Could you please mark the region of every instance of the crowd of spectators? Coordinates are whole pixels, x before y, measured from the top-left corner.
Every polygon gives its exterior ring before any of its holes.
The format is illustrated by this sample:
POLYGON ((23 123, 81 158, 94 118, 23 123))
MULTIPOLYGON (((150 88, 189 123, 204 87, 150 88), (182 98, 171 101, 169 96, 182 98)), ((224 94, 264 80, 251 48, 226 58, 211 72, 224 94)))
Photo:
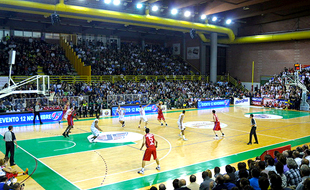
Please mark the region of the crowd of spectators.
MULTIPOLYGON (((292 109, 299 109, 300 105, 299 107, 301 101, 302 91, 299 87, 285 84, 286 80, 289 81, 286 78, 288 77, 294 79, 294 78, 297 74, 299 78, 299 80, 310 92, 310 69, 308 68, 304 69, 300 72, 297 72, 292 68, 287 69, 286 66, 283 71, 278 75, 275 75, 266 83, 259 88, 255 88, 254 94, 253 95, 254 97, 258 97, 274 99, 282 99, 287 100, 287 104, 286 105, 282 104, 280 104, 276 101, 272 103, 271 102, 267 103, 266 107, 270 107, 283 108, 288 107, 292 109)), ((308 93, 310 96, 309 92, 308 93)))
MULTIPOLYGON (((187 184, 185 179, 177 179, 173 180, 172 185, 175 190, 290 190, 294 189, 299 190, 310 190, 310 170, 309 166, 310 156, 310 150, 307 145, 306 144, 301 147, 297 147, 293 150, 288 150, 281 152, 275 151, 275 155, 265 155, 263 161, 262 161, 260 157, 256 157, 255 160, 251 159, 246 162, 239 162, 236 168, 230 165, 225 165, 225 171, 221 173, 220 167, 214 167, 214 176, 210 168, 202 172, 202 183, 196 183, 196 175, 191 175, 189 179, 189 183, 187 184)), ((162 190, 166 189, 166 184, 160 184, 158 188, 156 186, 152 186, 149 190, 162 190)))
POLYGON ((131 43, 121 43, 119 48, 115 42, 105 44, 99 41, 79 40, 78 45, 72 45, 77 54, 86 65, 91 65, 92 69, 92 75, 165 75, 189 75, 191 70, 190 65, 181 58, 173 56, 171 48, 165 48, 159 45, 147 45, 143 48, 139 45, 131 43))
MULTIPOLYGON (((70 99, 70 97, 76 97, 71 99, 75 104, 77 106, 81 106, 81 102, 87 98, 88 96, 87 103, 91 105, 99 105, 104 108, 110 108, 115 105, 147 103, 150 101, 154 102, 163 101, 168 107, 183 108, 196 107, 196 102, 200 100, 206 100, 221 99, 245 96, 247 92, 241 90, 226 82, 208 83, 204 81, 155 81, 129 82, 121 81, 114 83, 109 82, 87 83, 78 82, 71 84, 64 82, 52 85, 50 90, 55 92, 54 98, 55 102, 49 102, 51 106, 64 105, 66 101, 70 99), (118 96, 112 96, 115 95, 123 95, 126 94, 138 94, 134 98, 126 99, 117 98, 118 96), (79 100, 77 97, 85 97, 79 100)), ((26 111, 24 110, 28 105, 24 107, 23 102, 14 104, 13 98, 16 99, 22 99, 33 98, 31 103, 35 103, 35 99, 41 96, 34 94, 14 94, 16 95, 9 96, 3 99, 0 103, 0 109, 8 108, 6 109, 26 111)), ((36 85, 30 84, 22 88, 25 89, 35 89, 36 85)))
POLYGON ((28 39, 24 38, 11 37, 7 40, 3 40, 0 44, 0 66, 1 68, 0 75, 4 75, 8 76, 9 72, 9 66, 8 62, 9 58, 9 51, 12 49, 16 51, 16 56, 15 65, 13 65, 11 73, 13 75, 24 75, 29 76, 36 75, 38 70, 38 66, 43 67, 43 72, 48 75, 68 75, 72 74, 74 70, 72 66, 65 56, 64 52, 61 47, 57 44, 46 43, 46 42, 39 39, 35 39, 31 38, 28 39))

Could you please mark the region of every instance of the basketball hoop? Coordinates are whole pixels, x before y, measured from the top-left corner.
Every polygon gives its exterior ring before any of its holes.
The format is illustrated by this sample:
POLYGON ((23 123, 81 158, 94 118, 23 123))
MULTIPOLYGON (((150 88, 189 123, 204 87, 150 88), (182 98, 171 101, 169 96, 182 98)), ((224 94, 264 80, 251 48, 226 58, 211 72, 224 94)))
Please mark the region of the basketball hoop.
POLYGON ((53 100, 55 93, 56 92, 51 92, 49 97, 48 98, 49 101, 53 101, 53 100))

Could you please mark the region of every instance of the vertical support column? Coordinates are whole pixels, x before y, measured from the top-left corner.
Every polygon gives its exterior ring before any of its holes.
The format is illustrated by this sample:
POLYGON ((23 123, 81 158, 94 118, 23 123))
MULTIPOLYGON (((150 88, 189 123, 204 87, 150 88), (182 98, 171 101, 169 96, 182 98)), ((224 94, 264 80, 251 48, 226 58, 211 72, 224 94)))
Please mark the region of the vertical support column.
POLYGON ((210 82, 214 82, 213 83, 217 82, 217 33, 211 33, 211 37, 210 50, 210 82))
POLYGON ((206 75, 206 63, 207 65, 206 58, 206 53, 205 55, 206 49, 206 45, 202 42, 201 41, 200 56, 200 69, 201 75, 206 75))
POLYGON ((186 48, 186 42, 185 35, 187 34, 183 33, 183 44, 182 42, 183 46, 183 59, 186 60, 186 51, 187 53, 186 48))
POLYGON ((142 48, 143 52, 145 49, 145 39, 143 37, 141 43, 142 48))

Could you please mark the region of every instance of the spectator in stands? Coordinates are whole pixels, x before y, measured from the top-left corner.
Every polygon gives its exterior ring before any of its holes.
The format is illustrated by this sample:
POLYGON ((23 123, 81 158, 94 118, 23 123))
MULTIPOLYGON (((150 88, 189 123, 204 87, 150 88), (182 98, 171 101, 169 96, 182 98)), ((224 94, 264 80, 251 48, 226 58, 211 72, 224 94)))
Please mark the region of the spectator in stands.
POLYGON ((235 184, 230 182, 230 178, 229 175, 225 174, 224 176, 223 174, 224 179, 224 183, 227 187, 228 190, 230 190, 234 187, 236 187, 236 185, 235 184))
POLYGON ((240 186, 240 182, 241 178, 247 178, 248 179, 249 178, 249 174, 247 170, 245 169, 241 169, 239 172, 239 179, 235 182, 237 183, 235 183, 237 187, 242 188, 240 186))
POLYGON ((296 190, 303 190, 304 188, 304 183, 306 179, 310 177, 310 169, 308 165, 302 165, 300 168, 300 172, 302 179, 301 181, 297 186, 296 190))
POLYGON ((225 166, 226 174, 230 176, 230 179, 232 183, 236 183, 236 179, 234 171, 232 166, 231 165, 227 165, 225 166))
POLYGON ((157 187, 153 186, 149 189, 152 190, 158 190, 157 187))
POLYGON ((166 188, 165 184, 161 183, 160 185, 159 183, 158 190, 166 190, 166 188))
POLYGON ((287 179, 285 174, 284 173, 284 169, 283 171, 284 166, 281 162, 277 162, 275 165, 276 169, 277 172, 280 177, 281 177, 282 181, 282 188, 288 187, 287 186, 287 179))
POLYGON ((186 180, 185 179, 181 179, 179 182, 179 185, 181 187, 176 190, 190 190, 186 185, 186 180))
POLYGON ((228 187, 224 184, 225 180, 224 182, 224 177, 221 175, 219 175, 216 179, 214 183, 214 181, 210 183, 210 187, 214 186, 213 187, 212 190, 217 190, 228 189, 228 187), (215 184, 216 181, 216 186, 215 184))
POLYGON ((244 190, 246 186, 249 186, 250 184, 249 180, 246 178, 241 178, 240 181, 240 188, 238 189, 244 190))
POLYGON ((166 190, 166 186, 164 184, 160 184, 159 186, 159 190, 166 190))
POLYGON ((289 169, 287 166, 286 161, 286 157, 284 156, 285 155, 280 153, 278 158, 279 162, 281 162, 283 165, 283 171, 284 173, 288 171, 289 169))
POLYGON ((301 182, 301 178, 300 173, 298 169, 298 167, 294 159, 292 158, 287 158, 287 165, 289 169, 289 171, 285 172, 285 174, 287 178, 287 184, 288 188, 290 186, 295 186, 295 187, 301 182))
POLYGON ((309 160, 308 160, 304 158, 303 158, 301 162, 301 165, 305 164, 309 166, 309 160))
POLYGON ((260 190, 258 180, 259 180, 260 172, 259 168, 254 167, 251 172, 252 178, 250 179, 249 180, 251 186, 256 190, 260 190))
POLYGON ((172 183, 174 188, 174 190, 175 190, 179 188, 180 188, 179 183, 179 179, 174 179, 172 183))
POLYGON ((269 182, 268 178, 262 176, 262 177, 259 178, 259 186, 261 190, 268 190, 269 186, 269 182))
POLYGON ((239 171, 242 170, 246 170, 246 163, 244 162, 239 162, 237 165, 238 170, 235 172, 235 179, 238 180, 239 180, 239 171))
POLYGON ((200 185, 200 188, 198 189, 203 190, 209 190, 210 181, 211 182, 215 180, 211 179, 212 177, 212 172, 209 170, 205 170, 207 171, 203 171, 202 174, 203 181, 200 185))
POLYGON ((302 158, 301 160, 300 155, 298 151, 294 150, 292 155, 294 159, 298 166, 298 168, 301 164, 301 162, 302 158))
POLYGON ((191 175, 189 179, 190 179, 190 183, 187 187, 192 190, 199 190, 199 185, 196 181, 196 176, 195 175, 191 175))
POLYGON ((217 179, 215 178, 219 175, 221 175, 220 172, 220 168, 219 167, 215 167, 214 170, 214 178, 217 179))
POLYGON ((282 188, 282 181, 280 176, 276 174, 270 174, 270 185, 271 183, 270 187, 272 187, 269 189, 274 190, 291 190, 288 188, 282 188))
POLYGON ((267 165, 268 166, 264 169, 269 172, 270 171, 275 171, 273 172, 277 173, 276 169, 274 165, 274 159, 270 156, 266 161, 267 165))
POLYGON ((310 163, 310 150, 309 149, 305 149, 304 153, 305 152, 304 158, 307 159, 310 163))

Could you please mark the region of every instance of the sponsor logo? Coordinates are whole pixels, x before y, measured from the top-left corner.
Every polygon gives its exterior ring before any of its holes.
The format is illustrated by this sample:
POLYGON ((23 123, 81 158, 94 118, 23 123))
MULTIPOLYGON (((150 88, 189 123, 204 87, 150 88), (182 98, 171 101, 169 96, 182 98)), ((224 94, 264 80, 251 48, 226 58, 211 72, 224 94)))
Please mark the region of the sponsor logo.
POLYGON ((105 111, 104 114, 104 115, 108 116, 109 115, 109 111, 105 111))
POLYGON ((58 119, 62 116, 62 112, 56 113, 58 112, 53 112, 52 115, 52 120, 57 120, 55 121, 60 120, 58 119))
POLYGON ((249 101, 248 99, 238 99, 240 100, 236 100, 236 104, 245 103, 249 101))
MULTIPOLYGON (((214 122, 208 121, 195 121, 193 122, 188 122, 184 123, 184 126, 187 127, 193 128, 208 129, 213 129, 214 127, 214 122)), ((227 124, 223 123, 220 123, 221 128, 223 128, 227 127, 227 124)))
POLYGON ((224 102, 225 106, 229 106, 230 100, 225 100, 224 102))
MULTIPOLYGON (((101 132, 97 138, 96 137, 95 142, 106 143, 117 143, 132 142, 140 140, 143 138, 143 135, 138 133, 130 132, 101 132)), ((87 138, 89 141, 90 142, 91 142, 93 135, 89 135, 87 138)))
MULTIPOLYGON (((282 119, 283 117, 278 115, 266 114, 253 114, 254 116, 254 118, 261 119, 282 119)), ((250 115, 248 114, 246 115, 244 116, 246 117, 250 117, 250 115)))
POLYGON ((151 110, 154 112, 158 111, 157 110, 157 106, 156 105, 152 105, 151 110))

